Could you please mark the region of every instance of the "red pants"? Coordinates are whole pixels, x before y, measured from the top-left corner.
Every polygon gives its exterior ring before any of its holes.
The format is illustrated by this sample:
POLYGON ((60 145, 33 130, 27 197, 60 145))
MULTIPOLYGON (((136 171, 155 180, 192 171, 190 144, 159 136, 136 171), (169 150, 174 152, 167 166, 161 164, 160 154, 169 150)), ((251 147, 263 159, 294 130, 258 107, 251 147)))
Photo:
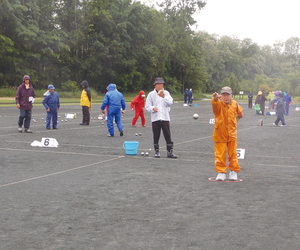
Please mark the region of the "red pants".
POLYGON ((227 172, 226 159, 226 147, 228 150, 229 171, 234 171, 238 173, 240 171, 240 167, 238 163, 237 152, 236 153, 237 145, 237 141, 232 141, 228 142, 224 142, 226 143, 220 142, 215 142, 215 171, 219 173, 225 173, 227 172))
POLYGON ((142 126, 146 125, 145 124, 145 121, 144 110, 138 111, 136 109, 135 114, 135 116, 132 121, 132 123, 133 127, 136 123, 139 117, 141 117, 142 126))

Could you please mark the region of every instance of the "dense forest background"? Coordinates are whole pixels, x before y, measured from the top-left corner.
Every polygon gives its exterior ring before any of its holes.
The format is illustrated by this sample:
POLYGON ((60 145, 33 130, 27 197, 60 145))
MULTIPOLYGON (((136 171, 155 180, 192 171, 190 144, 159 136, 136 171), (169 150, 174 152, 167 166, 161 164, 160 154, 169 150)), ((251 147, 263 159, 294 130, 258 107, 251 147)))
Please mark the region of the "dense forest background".
POLYGON ((152 89, 152 84, 156 76, 164 77, 167 89, 175 93, 181 92, 185 88, 191 88, 199 92, 207 93, 220 90, 221 86, 225 84, 231 86, 236 95, 240 90, 247 92, 251 90, 255 92, 260 89, 289 91, 293 95, 298 94, 300 89, 300 42, 298 37, 292 37, 287 40, 260 47, 249 38, 242 40, 232 37, 193 31, 193 27, 196 23, 192 16, 206 6, 206 1, 192 0, 165 0, 158 10, 130 0, 1 0, 0 8, 0 88, 10 88, 18 86, 22 81, 23 75, 28 74, 35 88, 40 89, 46 88, 50 83, 65 91, 77 90, 81 81, 86 79, 92 88, 103 93, 107 85, 112 82, 117 84, 118 89, 123 92, 137 92, 142 89, 146 91, 152 89))

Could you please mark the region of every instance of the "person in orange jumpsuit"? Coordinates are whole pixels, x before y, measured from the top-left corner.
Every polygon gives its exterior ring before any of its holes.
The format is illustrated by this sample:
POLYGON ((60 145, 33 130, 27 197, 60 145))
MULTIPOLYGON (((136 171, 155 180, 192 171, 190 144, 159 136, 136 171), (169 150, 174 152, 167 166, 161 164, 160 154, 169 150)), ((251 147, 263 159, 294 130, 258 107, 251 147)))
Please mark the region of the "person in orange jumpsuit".
POLYGON ((229 180, 237 180, 237 174, 240 170, 240 167, 238 163, 237 152, 236 153, 237 145, 237 123, 239 119, 243 117, 243 109, 238 105, 236 101, 232 99, 232 91, 230 87, 224 86, 221 91, 221 96, 216 91, 214 94, 211 102, 213 111, 215 118, 215 122, 213 136, 213 140, 215 143, 215 169, 218 174, 216 180, 223 181, 226 179, 227 168, 226 163, 226 147, 228 150, 229 172, 229 180))
POLYGON ((135 97, 131 103, 131 110, 134 111, 135 111, 135 116, 132 121, 132 126, 136 126, 137 119, 140 117, 141 117, 142 126, 145 127, 145 122, 146 122, 144 114, 145 100, 145 95, 144 91, 140 91, 138 96, 135 97))

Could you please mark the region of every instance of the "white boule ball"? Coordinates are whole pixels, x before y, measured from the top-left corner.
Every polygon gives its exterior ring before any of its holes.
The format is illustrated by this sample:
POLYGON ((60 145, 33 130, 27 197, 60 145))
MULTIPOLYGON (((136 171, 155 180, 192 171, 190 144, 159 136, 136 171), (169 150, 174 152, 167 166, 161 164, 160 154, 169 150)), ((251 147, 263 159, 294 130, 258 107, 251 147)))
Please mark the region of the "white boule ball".
POLYGON ((200 116, 196 113, 193 115, 193 119, 197 120, 199 117, 200 116))

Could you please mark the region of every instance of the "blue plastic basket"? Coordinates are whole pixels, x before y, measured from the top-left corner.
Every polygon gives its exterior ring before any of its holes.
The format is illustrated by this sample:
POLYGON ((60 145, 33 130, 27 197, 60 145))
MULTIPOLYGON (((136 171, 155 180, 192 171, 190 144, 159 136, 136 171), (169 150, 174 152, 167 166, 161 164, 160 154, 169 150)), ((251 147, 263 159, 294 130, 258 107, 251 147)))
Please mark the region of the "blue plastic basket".
POLYGON ((126 155, 135 155, 137 154, 137 150, 138 148, 139 142, 135 141, 125 141, 123 144, 123 148, 125 149, 126 155))

